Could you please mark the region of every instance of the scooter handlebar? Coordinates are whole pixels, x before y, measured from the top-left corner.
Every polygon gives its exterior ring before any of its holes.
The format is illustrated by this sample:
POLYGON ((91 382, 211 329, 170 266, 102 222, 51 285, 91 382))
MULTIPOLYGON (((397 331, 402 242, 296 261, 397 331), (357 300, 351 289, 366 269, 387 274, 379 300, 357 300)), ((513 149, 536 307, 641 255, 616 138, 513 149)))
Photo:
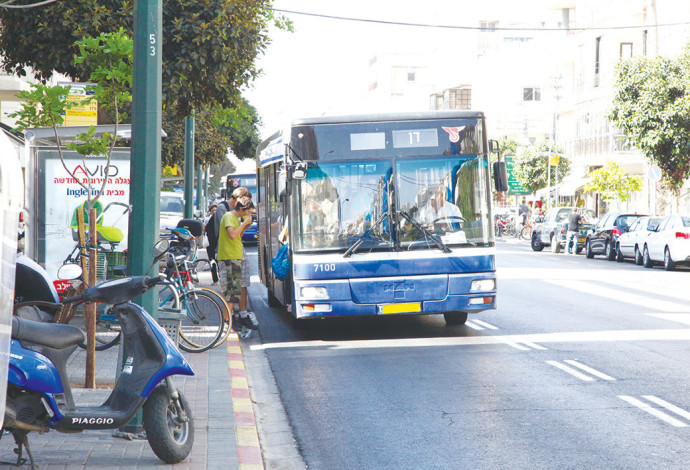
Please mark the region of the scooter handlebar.
POLYGON ((64 303, 80 301, 97 302, 112 304, 124 303, 137 297, 146 292, 156 285, 166 281, 163 277, 136 276, 128 277, 111 280, 85 289, 80 295, 63 299, 64 303))

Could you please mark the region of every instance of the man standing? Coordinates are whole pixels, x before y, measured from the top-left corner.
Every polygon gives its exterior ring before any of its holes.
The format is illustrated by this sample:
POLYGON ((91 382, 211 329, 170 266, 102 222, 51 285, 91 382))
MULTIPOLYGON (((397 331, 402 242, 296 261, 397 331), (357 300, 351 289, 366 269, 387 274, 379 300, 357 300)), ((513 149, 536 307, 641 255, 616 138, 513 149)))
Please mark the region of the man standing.
MULTIPOLYGON (((214 216, 215 230, 220 236, 222 220, 226 213, 235 209, 236 202, 242 197, 247 197, 251 200, 251 193, 246 187, 237 187, 230 195, 227 200, 219 203, 214 216)), ((240 243, 242 247, 243 254, 242 259, 241 293, 239 299, 238 305, 240 312, 246 315, 248 314, 247 306, 248 290, 250 283, 250 279, 249 266, 246 257, 246 252, 240 238, 240 243)), ((223 262, 220 265, 220 279, 221 285, 225 285, 228 278, 228 274, 224 267, 223 262)), ((253 216, 249 215, 250 221, 253 216)))
POLYGON ((575 255, 577 251, 577 247, 578 241, 579 231, 582 220, 579 209, 575 208, 568 218, 568 229, 566 239, 566 252, 569 254, 575 255), (571 241, 572 243, 572 249, 571 246, 571 241))
POLYGON ((243 327, 254 330, 258 328, 249 316, 247 311, 240 306, 239 316, 234 316, 234 305, 240 301, 242 278, 242 262, 244 258, 242 235, 252 222, 251 211, 254 207, 252 201, 248 196, 236 198, 233 210, 226 212, 221 221, 218 245, 218 261, 225 265, 225 281, 223 285, 223 293, 233 317, 232 326, 233 330, 240 331, 243 327))
MULTIPOLYGON (((519 213, 520 225, 521 225, 520 229, 526 225, 529 217, 531 213, 529 206, 526 204, 526 200, 522 198, 522 202, 519 208, 519 213)), ((518 230, 518 235, 520 232, 520 230, 518 230)))

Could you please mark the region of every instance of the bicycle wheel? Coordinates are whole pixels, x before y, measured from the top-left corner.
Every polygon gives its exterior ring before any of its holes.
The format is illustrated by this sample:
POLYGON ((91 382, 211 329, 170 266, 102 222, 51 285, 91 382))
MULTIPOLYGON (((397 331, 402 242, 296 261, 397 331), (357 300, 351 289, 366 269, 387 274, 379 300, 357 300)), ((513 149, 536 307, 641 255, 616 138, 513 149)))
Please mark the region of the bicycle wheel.
POLYGON ((186 316, 182 321, 180 332, 180 349, 189 352, 203 352, 213 347, 219 339, 223 331, 224 324, 223 313, 221 307, 216 302, 212 296, 202 290, 188 291, 182 301, 182 305, 186 312, 186 316))
POLYGON ((158 294, 159 296, 159 300, 158 307, 161 308, 180 309, 180 300, 176 285, 167 284, 160 287, 158 294))
MULTIPOLYGON (((121 336, 121 329, 119 323, 115 314, 110 312, 112 306, 107 304, 97 303, 96 308, 96 313, 97 317, 96 321, 95 340, 96 341, 95 350, 100 351, 105 350, 119 343, 121 336)), ((86 327, 82 324, 81 327, 85 337, 87 336, 86 327)), ((86 343, 77 345, 82 349, 86 349, 86 343)))
POLYGON ((97 316, 95 337, 96 341, 96 345, 95 350, 100 351, 105 350, 119 343, 121 336, 121 328, 117 316, 112 310, 112 305, 107 305, 103 310, 103 312, 97 316))
POLYGON ((520 238, 524 240, 530 240, 531 238, 532 227, 530 226, 524 226, 521 230, 520 234, 520 238))
POLYGON ((224 343, 227 339, 231 331, 232 321, 232 317, 226 300, 222 296, 212 289, 205 287, 197 287, 196 289, 204 292, 209 294, 216 302, 220 306, 223 313, 223 321, 224 319, 223 327, 221 335, 214 345, 214 348, 224 343))

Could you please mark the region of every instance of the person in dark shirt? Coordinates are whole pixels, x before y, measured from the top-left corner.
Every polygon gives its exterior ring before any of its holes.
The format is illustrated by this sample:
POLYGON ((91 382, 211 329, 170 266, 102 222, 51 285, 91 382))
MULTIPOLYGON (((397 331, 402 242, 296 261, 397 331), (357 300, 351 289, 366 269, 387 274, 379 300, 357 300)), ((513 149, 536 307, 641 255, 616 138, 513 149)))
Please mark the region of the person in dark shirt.
POLYGON ((575 255, 577 251, 578 238, 580 226, 582 222, 582 218, 580 214, 580 210, 576 208, 568 217, 568 227, 566 239, 566 252, 569 254, 575 255), (572 248, 570 247, 572 242, 572 248))

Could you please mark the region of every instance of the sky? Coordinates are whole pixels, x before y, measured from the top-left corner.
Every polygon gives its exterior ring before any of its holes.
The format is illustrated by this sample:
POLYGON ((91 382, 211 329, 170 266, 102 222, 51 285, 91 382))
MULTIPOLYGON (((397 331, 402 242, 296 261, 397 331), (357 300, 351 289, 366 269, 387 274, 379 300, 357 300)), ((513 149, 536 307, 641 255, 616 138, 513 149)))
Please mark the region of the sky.
MULTIPOLYGON (((283 13, 294 22, 294 33, 269 28, 271 43, 257 63, 264 73, 243 93, 258 111, 263 121, 262 138, 266 138, 296 118, 357 113, 363 106, 363 99, 369 85, 368 66, 370 59, 379 53, 430 53, 462 47, 462 35, 474 33, 445 29, 438 29, 347 21, 283 13)), ((399 0, 350 0, 343 2, 324 0, 274 0, 274 9, 395 22, 476 26, 475 20, 462 22, 465 17, 476 18, 477 11, 468 14, 467 8, 485 8, 487 19, 493 19, 492 9, 500 8, 503 14, 512 8, 516 19, 526 14, 523 2, 496 0, 484 0, 478 7, 477 2, 454 0, 425 0, 423 9, 418 2, 403 2, 399 0)))

